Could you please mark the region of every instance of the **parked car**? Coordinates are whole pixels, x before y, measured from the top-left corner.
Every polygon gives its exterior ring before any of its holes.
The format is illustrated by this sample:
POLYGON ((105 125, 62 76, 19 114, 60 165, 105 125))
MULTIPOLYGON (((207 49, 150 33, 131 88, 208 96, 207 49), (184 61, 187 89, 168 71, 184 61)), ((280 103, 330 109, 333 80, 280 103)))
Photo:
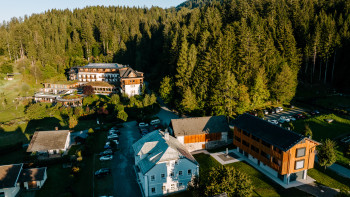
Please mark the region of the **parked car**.
POLYGON ((141 128, 140 133, 144 135, 148 133, 148 130, 146 129, 142 129, 141 128))
POLYGON ((109 155, 113 154, 113 151, 110 149, 104 151, 100 153, 99 152, 99 156, 102 156, 109 155))
POLYGON ((268 122, 276 125, 278 124, 278 121, 276 120, 268 120, 268 122))
POLYGON ((95 172, 95 176, 103 176, 107 175, 111 173, 111 169, 109 168, 102 168, 100 169, 95 172))
POLYGON ((295 121, 296 119, 292 116, 287 116, 287 118, 291 121, 295 121))
POLYGON ((294 109, 295 107, 296 106, 289 104, 291 105, 287 105, 288 108, 294 109))
POLYGON ((145 127, 150 126, 146 123, 143 122, 139 123, 139 125, 140 129, 141 127, 145 127))
POLYGON ((100 157, 100 161, 108 161, 113 159, 113 156, 111 155, 106 155, 108 156, 104 156, 100 157))
POLYGON ((116 134, 111 134, 113 135, 110 135, 106 138, 109 140, 116 139, 120 137, 116 134))
POLYGON ((286 122, 290 122, 290 119, 289 118, 285 116, 281 116, 279 119, 279 122, 282 123, 286 122))
POLYGON ((283 108, 281 107, 276 107, 275 110, 276 113, 282 112, 283 110, 283 108))
POLYGON ((318 110, 314 110, 309 113, 312 115, 317 115, 321 113, 318 111, 318 110))
POLYGON ((109 130, 109 135, 111 135, 115 134, 120 135, 120 131, 118 130, 109 130))
POLYGON ((113 148, 109 145, 105 145, 104 148, 105 149, 111 149, 113 148))
POLYGON ((153 125, 160 124, 160 120, 158 119, 154 119, 156 120, 152 120, 150 123, 150 125, 153 125))
POLYGON ((117 140, 111 140, 117 145, 119 145, 119 141, 117 140))
POLYGON ((263 114, 266 115, 270 114, 269 113, 269 111, 265 109, 264 111, 263 109, 263 114))

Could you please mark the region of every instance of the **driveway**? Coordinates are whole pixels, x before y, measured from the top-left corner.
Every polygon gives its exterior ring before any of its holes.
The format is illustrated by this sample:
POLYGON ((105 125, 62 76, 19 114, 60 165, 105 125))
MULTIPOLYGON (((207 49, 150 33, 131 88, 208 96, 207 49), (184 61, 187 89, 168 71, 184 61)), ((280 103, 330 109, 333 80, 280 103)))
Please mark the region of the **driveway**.
POLYGON ((142 196, 136 177, 133 166, 134 166, 134 154, 132 148, 132 144, 137 141, 141 137, 138 129, 136 121, 128 122, 123 124, 124 127, 119 129, 121 133, 119 137, 119 150, 114 154, 114 158, 112 161, 112 174, 113 178, 114 186, 113 185, 114 193, 113 191, 115 197, 120 196, 131 196, 135 197, 142 196))
POLYGON ((296 107, 288 111, 283 111, 279 113, 271 114, 265 116, 266 119, 269 120, 277 120, 281 117, 279 116, 292 116, 298 113, 301 113, 306 111, 308 111, 302 108, 301 108, 296 107))
POLYGON ((166 107, 162 105, 160 110, 156 116, 158 116, 162 122, 162 124, 168 126, 170 123, 171 119, 177 119, 180 117, 178 116, 173 112, 166 107))

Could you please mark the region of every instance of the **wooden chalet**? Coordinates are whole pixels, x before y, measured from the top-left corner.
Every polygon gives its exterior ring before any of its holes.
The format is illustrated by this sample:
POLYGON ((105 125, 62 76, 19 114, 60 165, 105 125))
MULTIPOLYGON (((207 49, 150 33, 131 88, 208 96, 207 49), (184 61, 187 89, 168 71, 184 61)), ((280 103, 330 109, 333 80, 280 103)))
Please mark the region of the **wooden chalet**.
POLYGON ((255 164, 279 179, 288 185, 289 183, 297 180, 306 179, 307 175, 307 170, 314 167, 315 153, 316 147, 319 143, 302 135, 278 126, 270 123, 259 118, 248 114, 243 114, 235 119, 233 122, 234 128, 234 138, 233 143, 237 148, 238 151, 250 160, 254 162, 255 164))
POLYGON ((233 142, 231 141, 229 135, 230 129, 227 121, 225 116, 210 116, 206 117, 196 117, 192 118, 172 119, 170 125, 169 129, 171 134, 179 140, 190 152, 192 151, 204 149, 211 149, 226 145, 233 142))

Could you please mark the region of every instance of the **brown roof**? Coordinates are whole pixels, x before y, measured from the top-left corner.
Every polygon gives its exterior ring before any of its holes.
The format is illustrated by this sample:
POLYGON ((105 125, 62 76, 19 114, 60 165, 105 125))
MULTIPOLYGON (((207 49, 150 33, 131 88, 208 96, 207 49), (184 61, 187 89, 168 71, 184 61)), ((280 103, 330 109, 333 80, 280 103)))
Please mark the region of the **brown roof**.
POLYGON ((108 83, 104 81, 96 81, 94 82, 89 82, 85 84, 85 86, 100 87, 115 87, 115 86, 108 83))
POLYGON ((197 134, 227 132, 229 131, 229 126, 225 116, 211 116, 207 117, 196 117, 192 118, 174 119, 171 120, 171 126, 173 130, 175 136, 197 135, 197 134))
POLYGON ((18 182, 24 182, 35 181, 39 181, 44 180, 45 177, 46 167, 41 167, 43 168, 35 168, 27 169, 23 169, 19 178, 18 182))
POLYGON ((27 152, 44 151, 58 149, 64 149, 69 134, 69 130, 59 130, 57 131, 39 131, 35 132, 30 143, 28 147, 27 152))
POLYGON ((7 188, 15 187, 15 185, 18 179, 20 172, 22 168, 23 164, 13 164, 11 165, 6 165, 0 166, 0 189, 7 188))

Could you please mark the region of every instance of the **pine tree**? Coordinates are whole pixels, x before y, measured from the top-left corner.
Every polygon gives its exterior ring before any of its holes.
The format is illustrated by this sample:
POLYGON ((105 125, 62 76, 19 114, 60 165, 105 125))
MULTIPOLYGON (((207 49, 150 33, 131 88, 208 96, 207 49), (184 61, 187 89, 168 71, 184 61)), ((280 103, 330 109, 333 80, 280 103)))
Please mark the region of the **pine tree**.
POLYGON ((254 84, 250 92, 251 96, 251 100, 252 102, 253 108, 256 108, 264 104, 269 99, 270 95, 269 91, 267 88, 265 76, 265 73, 263 69, 259 69, 254 79, 254 84))
POLYGON ((180 105, 183 112, 191 113, 192 112, 196 109, 197 109, 197 102, 195 94, 194 95, 190 87, 187 87, 184 93, 183 94, 183 99, 181 101, 180 105))

